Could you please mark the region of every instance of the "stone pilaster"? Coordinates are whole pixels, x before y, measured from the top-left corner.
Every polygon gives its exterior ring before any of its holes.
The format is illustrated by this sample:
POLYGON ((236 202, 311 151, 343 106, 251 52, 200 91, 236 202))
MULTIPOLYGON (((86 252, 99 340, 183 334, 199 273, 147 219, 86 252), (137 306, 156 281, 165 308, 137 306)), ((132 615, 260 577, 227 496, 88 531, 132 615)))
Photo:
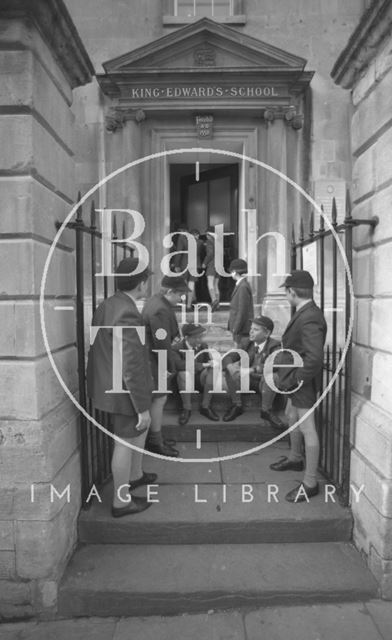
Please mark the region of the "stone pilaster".
MULTIPOLYGON (((93 69, 62 0, 3 1, 0 11, 0 135, 2 152, 0 163, 0 195, 2 206, 0 225, 0 304, 3 320, 0 341, 1 408, 0 459, 2 494, 0 500, 0 617, 24 617, 55 608, 58 581, 76 540, 76 520, 80 506, 78 434, 77 414, 58 382, 46 355, 39 321, 39 297, 43 266, 56 231, 55 220, 63 220, 76 196, 75 187, 73 141, 72 88, 90 81, 93 69), (70 483, 71 501, 67 503, 66 497, 50 501, 51 483, 61 493, 70 483), (33 501, 31 484, 36 485, 36 495, 33 501)), ((47 336, 57 364, 69 389, 75 390, 77 383, 74 313, 55 311, 57 304, 73 304, 75 269, 72 235, 65 235, 54 254, 47 281, 46 296, 47 336)))
MULTIPOLYGON (((290 239, 288 219, 288 189, 286 181, 273 173, 268 173, 265 206, 266 223, 263 227, 265 232, 280 233, 286 244, 285 257, 286 264, 278 266, 276 241, 272 238, 263 241, 268 252, 267 257, 267 291, 263 303, 263 312, 275 319, 275 333, 281 335, 290 317, 289 307, 283 290, 278 288, 284 279, 282 275, 273 275, 285 269, 289 272, 290 268, 289 261, 289 243, 290 239)), ((280 119, 268 124, 267 141, 267 163, 287 176, 287 126, 284 121, 280 119)))
POLYGON ((380 222, 372 234, 367 227, 358 228, 354 235, 354 285, 356 296, 356 312, 353 352, 353 428, 352 481, 355 487, 364 486, 363 499, 352 505, 355 520, 354 537, 357 546, 366 553, 370 567, 379 581, 383 598, 392 599, 392 409, 390 386, 392 371, 392 345, 390 326, 392 303, 391 267, 392 231, 390 210, 392 173, 392 129, 390 117, 390 99, 392 84, 391 32, 392 5, 384 0, 375 0, 369 7, 345 49, 340 56, 332 72, 335 81, 345 88, 351 89, 354 108, 351 133, 352 149, 355 158, 353 166, 353 218, 367 218, 377 216, 380 222))

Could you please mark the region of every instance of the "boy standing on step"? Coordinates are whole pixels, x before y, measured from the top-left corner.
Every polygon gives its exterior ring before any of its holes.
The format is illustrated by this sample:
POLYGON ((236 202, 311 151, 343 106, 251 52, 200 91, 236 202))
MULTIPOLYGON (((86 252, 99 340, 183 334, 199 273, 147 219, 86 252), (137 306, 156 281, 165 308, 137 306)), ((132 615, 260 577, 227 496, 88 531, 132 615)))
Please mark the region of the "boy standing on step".
POLYGON ((207 278, 207 284, 208 290, 211 300, 211 305, 212 311, 217 311, 219 308, 219 277, 215 267, 215 245, 214 232, 215 228, 212 226, 208 226, 206 233, 206 252, 202 266, 205 270, 205 274, 207 278))
POLYGON ((289 455, 270 465, 271 469, 278 471, 294 470, 299 471, 304 468, 302 452, 302 443, 304 439, 306 464, 303 482, 286 495, 288 502, 302 502, 319 493, 317 478, 320 445, 312 409, 316 401, 319 381, 323 363, 323 354, 327 328, 326 322, 322 312, 313 300, 314 282, 310 272, 302 270, 296 270, 286 278, 284 285, 287 299, 295 311, 282 337, 282 349, 290 350, 302 357, 303 366, 297 368, 292 366, 293 354, 283 353, 280 363, 290 365, 279 369, 279 388, 285 391, 291 391, 286 410, 290 426, 304 418, 299 425, 290 435, 291 445, 289 455))
POLYGON ((145 498, 131 495, 131 491, 142 485, 151 484, 157 480, 156 474, 143 473, 142 466, 143 453, 132 449, 130 444, 143 450, 150 422, 150 411, 152 399, 152 378, 147 349, 135 328, 143 328, 143 321, 136 304, 137 300, 145 296, 147 280, 150 274, 148 267, 141 273, 133 275, 139 263, 138 258, 125 258, 119 265, 116 272, 116 293, 103 301, 94 314, 92 324, 97 330, 88 355, 87 376, 87 390, 95 409, 110 413, 114 432, 122 440, 115 440, 111 466, 113 475, 114 495, 112 510, 113 518, 139 513, 152 505, 145 498), (112 392, 116 362, 112 354, 122 352, 122 369, 119 373, 122 386, 126 391, 112 392))
POLYGON ((246 276, 248 270, 248 266, 246 261, 242 259, 235 259, 231 261, 229 269, 235 282, 235 287, 233 291, 230 303, 230 308, 228 326, 228 330, 232 332, 234 342, 237 348, 246 350, 249 343, 249 333, 252 320, 254 316, 253 293, 246 276))
POLYGON ((159 364, 158 351, 165 352, 168 376, 175 374, 175 370, 172 346, 173 341, 179 337, 179 328, 174 308, 181 302, 183 295, 190 291, 184 278, 180 276, 165 276, 161 279, 161 289, 159 293, 155 294, 145 303, 142 313, 143 319, 146 325, 147 342, 150 353, 150 361, 154 383, 154 389, 151 410, 151 426, 145 449, 169 457, 179 457, 179 451, 169 442, 164 440, 162 434, 163 411, 167 398, 167 392, 158 392, 159 386, 159 364))

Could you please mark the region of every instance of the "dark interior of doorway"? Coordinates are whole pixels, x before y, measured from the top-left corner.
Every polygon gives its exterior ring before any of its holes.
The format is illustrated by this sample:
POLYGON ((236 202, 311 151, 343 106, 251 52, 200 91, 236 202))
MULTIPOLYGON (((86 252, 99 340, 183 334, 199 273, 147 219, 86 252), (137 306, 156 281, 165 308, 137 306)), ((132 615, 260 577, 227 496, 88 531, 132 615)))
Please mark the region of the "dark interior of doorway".
MULTIPOLYGON (((225 233, 234 233, 224 238, 224 267, 227 272, 231 260, 238 256, 238 198, 239 164, 200 164, 198 176, 196 172, 196 163, 191 164, 170 164, 170 209, 171 231, 176 231, 181 227, 188 230, 197 229, 203 242, 201 249, 201 256, 203 256, 207 227, 211 225, 223 224, 225 233)), ((229 302, 234 285, 234 281, 229 277, 219 277, 220 302, 229 302)), ((206 276, 201 276, 196 283, 195 291, 198 302, 210 302, 206 280, 206 276)))

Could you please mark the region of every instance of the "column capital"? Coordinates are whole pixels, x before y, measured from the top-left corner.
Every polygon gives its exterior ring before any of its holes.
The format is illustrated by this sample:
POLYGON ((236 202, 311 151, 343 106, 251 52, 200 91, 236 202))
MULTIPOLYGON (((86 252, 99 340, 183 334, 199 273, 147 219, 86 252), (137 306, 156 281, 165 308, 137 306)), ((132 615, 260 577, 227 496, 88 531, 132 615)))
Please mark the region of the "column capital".
POLYGON ((277 119, 284 120, 286 124, 290 126, 296 130, 302 129, 303 125, 304 118, 303 114, 298 113, 298 109, 295 105, 291 105, 287 107, 276 106, 272 106, 264 110, 263 115, 264 120, 268 123, 272 124, 277 119))
POLYGON ((122 129, 125 126, 126 120, 124 113, 120 110, 115 108, 110 108, 105 115, 105 127, 108 132, 115 133, 118 129, 122 129))

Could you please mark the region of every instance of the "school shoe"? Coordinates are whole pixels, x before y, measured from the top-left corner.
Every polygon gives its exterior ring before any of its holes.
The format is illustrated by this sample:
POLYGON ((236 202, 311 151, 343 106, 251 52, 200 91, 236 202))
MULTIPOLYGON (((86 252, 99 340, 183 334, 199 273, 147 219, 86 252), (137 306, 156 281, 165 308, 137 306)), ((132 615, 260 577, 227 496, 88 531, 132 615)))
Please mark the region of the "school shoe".
POLYGON ((299 471, 303 471, 304 467, 303 461, 293 461, 288 459, 287 457, 283 456, 277 462, 270 465, 270 469, 277 471, 283 471, 290 470, 299 471))
POLYGON ((154 473, 150 473, 144 472, 143 473, 142 477, 129 483, 129 490, 131 491, 141 486, 146 485, 152 484, 156 482, 158 476, 154 473))
POLYGON ((200 414, 208 418, 209 420, 214 421, 219 421, 219 417, 213 409, 208 407, 209 408, 202 408, 204 407, 200 408, 200 414))
POLYGON ((237 405, 233 405, 233 406, 229 408, 227 412, 224 414, 223 419, 224 422, 228 422, 232 421, 238 417, 239 416, 243 414, 243 410, 242 406, 237 405))
POLYGON ((161 444, 157 444, 149 442, 145 445, 145 450, 165 456, 170 457, 179 457, 179 451, 173 447, 168 445, 164 442, 161 444))
MULTIPOLYGON (((164 445, 169 447, 173 447, 176 445, 176 441, 175 439, 163 437, 163 443, 164 445)), ((146 441, 145 448, 147 450, 149 450, 150 440, 151 439, 147 439, 146 441)))
POLYGON ((284 423, 275 415, 268 411, 266 411, 262 409, 260 412, 260 417, 265 420, 269 422, 271 427, 277 430, 282 431, 286 430, 286 427, 284 423))
POLYGON ((191 416, 191 410, 183 409, 180 414, 178 420, 179 425, 181 425, 182 426, 187 424, 191 416))
POLYGON ((311 498, 319 494, 319 486, 318 482, 314 487, 308 487, 305 483, 301 483, 300 485, 289 492, 285 497, 287 501, 296 503, 300 502, 304 502, 311 498))
POLYGON ((142 512, 149 508, 153 504, 150 502, 148 502, 146 498, 142 497, 132 496, 132 500, 123 507, 113 507, 112 505, 111 513, 114 518, 118 518, 124 516, 137 514, 142 512))

